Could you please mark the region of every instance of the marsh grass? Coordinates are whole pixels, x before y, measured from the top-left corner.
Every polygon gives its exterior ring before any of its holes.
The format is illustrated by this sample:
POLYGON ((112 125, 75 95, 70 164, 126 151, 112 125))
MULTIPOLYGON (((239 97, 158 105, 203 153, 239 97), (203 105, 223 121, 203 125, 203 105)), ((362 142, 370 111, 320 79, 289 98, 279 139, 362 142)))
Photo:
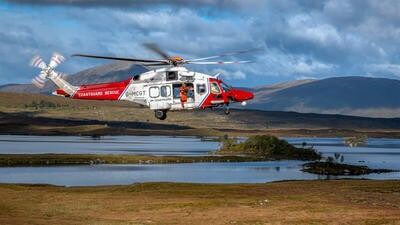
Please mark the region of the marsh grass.
POLYGON ((81 164, 85 165, 104 164, 159 164, 182 163, 211 162, 241 162, 258 161, 262 160, 261 158, 246 156, 198 156, 194 157, 182 156, 162 156, 140 155, 121 155, 79 154, 0 154, 0 167, 25 166, 43 166, 66 165, 76 165, 81 164))
POLYGON ((395 172, 394 170, 382 169, 372 169, 366 166, 354 165, 344 164, 332 161, 328 161, 324 162, 312 162, 304 164, 303 167, 302 171, 316 174, 327 175, 360 175, 374 173, 380 173, 395 172))

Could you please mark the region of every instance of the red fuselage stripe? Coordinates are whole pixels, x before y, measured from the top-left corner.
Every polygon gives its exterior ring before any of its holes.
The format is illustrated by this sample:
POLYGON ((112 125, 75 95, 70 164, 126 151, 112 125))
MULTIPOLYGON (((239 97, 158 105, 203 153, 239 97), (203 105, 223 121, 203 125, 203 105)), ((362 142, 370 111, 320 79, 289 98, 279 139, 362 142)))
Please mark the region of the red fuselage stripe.
POLYGON ((131 79, 130 79, 120 82, 116 82, 100 84, 86 85, 82 85, 73 96, 73 98, 78 99, 102 100, 118 100, 123 93, 126 88, 129 84, 131 79))

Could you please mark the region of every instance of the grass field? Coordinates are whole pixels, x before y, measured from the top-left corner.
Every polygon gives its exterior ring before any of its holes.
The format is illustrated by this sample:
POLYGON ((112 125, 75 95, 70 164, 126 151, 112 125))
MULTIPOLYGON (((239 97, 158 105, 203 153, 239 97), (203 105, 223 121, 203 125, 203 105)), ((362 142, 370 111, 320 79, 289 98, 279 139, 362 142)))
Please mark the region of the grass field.
POLYGON ((136 224, 372 224, 400 224, 400 181, 337 180, 331 181, 290 181, 261 184, 196 184, 174 183, 149 183, 119 186, 83 187, 62 187, 43 185, 0 184, 0 224, 136 224))

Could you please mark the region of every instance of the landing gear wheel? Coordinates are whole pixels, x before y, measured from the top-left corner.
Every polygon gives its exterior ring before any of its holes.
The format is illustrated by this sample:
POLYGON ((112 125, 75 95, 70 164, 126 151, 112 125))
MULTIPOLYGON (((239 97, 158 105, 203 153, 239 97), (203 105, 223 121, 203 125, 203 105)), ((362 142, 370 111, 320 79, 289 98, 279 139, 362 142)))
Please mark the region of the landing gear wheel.
POLYGON ((224 112, 226 114, 224 115, 229 115, 230 113, 230 109, 231 108, 227 107, 224 112))
POLYGON ((167 114, 166 111, 160 110, 156 110, 155 113, 155 117, 161 120, 165 120, 167 118, 167 114))

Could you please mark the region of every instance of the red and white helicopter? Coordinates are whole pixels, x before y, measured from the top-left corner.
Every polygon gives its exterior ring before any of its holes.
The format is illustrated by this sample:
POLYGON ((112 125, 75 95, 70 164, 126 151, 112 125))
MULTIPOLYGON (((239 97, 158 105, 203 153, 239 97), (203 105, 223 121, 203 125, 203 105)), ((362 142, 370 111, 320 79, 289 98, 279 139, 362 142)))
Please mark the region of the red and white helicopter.
POLYGON ((52 94, 78 99, 105 100, 122 100, 131 101, 146 106, 155 111, 155 117, 161 120, 166 119, 167 111, 200 109, 211 108, 221 106, 226 106, 225 114, 229 114, 229 103, 240 102, 245 106, 247 101, 254 97, 253 93, 246 91, 233 88, 228 85, 218 78, 219 73, 214 76, 198 72, 190 71, 182 66, 185 64, 223 64, 246 63, 251 61, 235 61, 215 62, 203 61, 210 59, 246 53, 257 49, 236 52, 214 56, 188 60, 185 60, 178 56, 170 57, 154 44, 145 44, 144 46, 161 56, 164 59, 146 59, 124 58, 92 55, 76 54, 74 56, 106 59, 136 62, 146 67, 159 66, 167 66, 163 68, 151 70, 137 75, 127 80, 116 82, 76 86, 72 85, 65 80, 63 74, 53 70, 65 59, 60 53, 54 53, 48 65, 37 55, 32 58, 30 65, 41 69, 40 74, 33 79, 32 83, 39 88, 43 87, 47 79, 51 80, 59 89, 52 94), (182 85, 187 89, 185 94, 186 102, 182 104, 182 85))

